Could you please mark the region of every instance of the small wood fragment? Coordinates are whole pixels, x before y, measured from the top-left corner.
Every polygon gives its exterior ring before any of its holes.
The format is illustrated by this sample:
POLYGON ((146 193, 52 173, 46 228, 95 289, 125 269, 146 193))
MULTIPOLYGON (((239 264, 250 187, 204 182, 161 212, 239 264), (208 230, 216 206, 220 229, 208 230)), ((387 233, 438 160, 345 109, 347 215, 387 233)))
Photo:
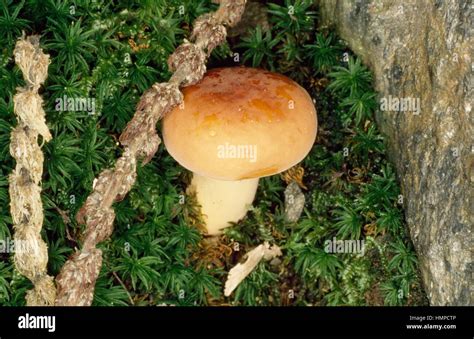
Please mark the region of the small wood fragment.
POLYGON ((266 242, 258 246, 246 254, 247 259, 244 263, 240 263, 235 266, 229 271, 228 278, 225 284, 225 289, 224 294, 227 298, 248 275, 252 272, 262 259, 267 261, 282 255, 280 247, 276 245, 270 246, 268 242, 266 242))

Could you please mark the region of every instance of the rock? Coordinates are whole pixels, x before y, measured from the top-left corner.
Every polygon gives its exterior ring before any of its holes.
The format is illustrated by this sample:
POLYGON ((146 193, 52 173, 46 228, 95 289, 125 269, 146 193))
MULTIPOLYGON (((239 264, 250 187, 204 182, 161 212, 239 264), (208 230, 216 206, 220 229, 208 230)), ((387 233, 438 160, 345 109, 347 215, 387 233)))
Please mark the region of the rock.
POLYGON ((413 242, 418 253, 425 288, 432 305, 472 305, 472 242, 473 210, 471 201, 473 177, 473 117, 472 108, 473 90, 472 57, 473 53, 472 22, 473 8, 469 1, 437 1, 319 0, 322 25, 334 25, 339 34, 373 71, 375 80, 374 84, 382 99, 407 98, 420 99, 420 112, 378 111, 376 118, 379 128, 387 137, 389 156, 396 167, 401 185, 407 222, 413 242))
POLYGON ((285 216, 287 221, 292 223, 298 221, 303 211, 305 203, 305 197, 298 185, 295 181, 292 181, 287 187, 284 192, 285 200, 285 216))
POLYGON ((228 33, 228 37, 234 37, 240 35, 246 36, 249 30, 259 26, 261 27, 263 32, 270 30, 270 25, 268 21, 267 8, 265 4, 253 0, 247 2, 242 18, 236 26, 229 28, 228 33))

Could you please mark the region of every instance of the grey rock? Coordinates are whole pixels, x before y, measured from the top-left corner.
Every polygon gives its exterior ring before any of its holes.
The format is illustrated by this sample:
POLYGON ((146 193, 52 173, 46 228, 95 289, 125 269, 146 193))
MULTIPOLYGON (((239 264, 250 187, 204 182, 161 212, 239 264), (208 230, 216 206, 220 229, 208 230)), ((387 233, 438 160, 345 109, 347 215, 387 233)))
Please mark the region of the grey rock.
POLYGON ((472 1, 362 0, 319 0, 322 25, 334 26, 340 35, 374 72, 374 86, 380 94, 380 99, 390 97, 405 97, 420 98, 421 109, 419 113, 396 111, 378 111, 376 117, 379 127, 387 137, 389 155, 397 170, 404 198, 406 218, 412 239, 419 256, 423 280, 431 305, 472 305, 473 285, 472 237, 473 215, 472 192, 474 157, 473 124, 474 116, 472 112, 473 96, 473 6, 472 1))
POLYGON ((241 35, 246 36, 249 30, 254 28, 260 26, 264 32, 270 30, 270 25, 268 21, 267 9, 266 5, 257 1, 248 1, 246 4, 245 10, 241 19, 237 25, 228 29, 228 37, 233 37, 241 35))
POLYGON ((297 222, 301 215, 304 207, 305 201, 305 197, 301 190, 296 182, 292 181, 287 187, 284 192, 285 200, 285 217, 288 222, 297 222))

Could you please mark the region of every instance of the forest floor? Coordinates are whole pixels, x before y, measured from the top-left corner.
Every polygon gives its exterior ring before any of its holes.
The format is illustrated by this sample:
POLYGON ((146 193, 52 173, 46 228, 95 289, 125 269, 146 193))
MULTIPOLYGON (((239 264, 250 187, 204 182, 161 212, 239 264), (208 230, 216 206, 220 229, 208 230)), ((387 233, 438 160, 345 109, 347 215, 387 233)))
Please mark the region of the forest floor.
MULTIPOLYGON (((263 68, 287 75, 305 88, 315 100, 319 123, 317 139, 310 153, 298 167, 289 172, 261 179, 254 205, 246 217, 218 238, 209 238, 202 234, 202 222, 195 199, 184 194, 191 175, 170 157, 163 145, 150 163, 138 169, 137 182, 128 196, 114 206, 117 215, 112 239, 103 243, 104 265, 96 286, 94 305, 428 305, 418 270, 418 261, 409 237, 403 214, 403 200, 394 170, 387 157, 384 138, 377 129, 374 116, 378 106, 370 72, 330 29, 317 27, 317 9, 309 0, 269 3, 254 6, 255 14, 231 34, 227 44, 213 52, 207 68, 244 65, 263 68), (229 298, 222 295, 227 272, 244 258, 245 253, 265 241, 278 245, 284 251, 282 256, 269 262, 262 262, 229 298), (298 182, 306 198, 304 212, 297 222, 287 223, 284 213, 284 189, 291 180, 298 182), (364 242, 365 253, 326 253, 325 240, 359 240, 364 242)), ((154 83, 168 80, 167 57, 187 37, 193 20, 199 15, 215 8, 209 1, 188 1, 122 2, 114 7, 99 0, 72 7, 55 1, 34 0, 20 3, 2 2, 0 6, 1 85, 0 90, 0 240, 12 238, 12 228, 9 213, 8 176, 15 164, 9 154, 9 132, 16 123, 13 113, 12 95, 23 80, 12 58, 13 47, 22 30, 41 35, 42 48, 53 57, 47 81, 41 92, 44 99, 48 125, 53 133, 53 140, 44 146, 45 170, 43 181, 43 199, 45 218, 43 237, 49 246, 49 272, 55 276, 74 248, 80 246, 79 236, 84 226, 75 223, 75 215, 91 190, 93 180, 101 170, 111 166, 121 151, 117 138, 131 117, 141 94, 154 83), (96 99, 96 113, 56 110, 56 99, 64 96, 96 99)), ((10 253, 0 253, 0 305, 22 305, 30 282, 16 273, 10 253)))

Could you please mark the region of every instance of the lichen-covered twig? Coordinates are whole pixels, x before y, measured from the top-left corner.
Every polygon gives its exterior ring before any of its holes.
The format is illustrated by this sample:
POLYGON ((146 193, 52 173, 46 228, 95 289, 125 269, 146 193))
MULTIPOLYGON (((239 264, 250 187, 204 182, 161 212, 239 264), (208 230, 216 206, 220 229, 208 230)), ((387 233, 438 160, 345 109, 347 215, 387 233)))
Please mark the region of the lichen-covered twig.
POLYGON ((44 54, 39 46, 39 36, 30 36, 26 38, 22 37, 17 43, 14 52, 15 61, 23 73, 26 85, 17 89, 17 93, 14 97, 14 111, 17 117, 18 125, 12 132, 11 136, 10 153, 16 161, 16 166, 9 178, 9 188, 11 213, 13 220, 15 249, 14 260, 17 270, 33 282, 34 288, 26 293, 27 306, 35 306, 54 305, 56 293, 53 278, 47 274, 48 253, 46 244, 42 239, 40 234, 43 221, 43 211, 40 193, 41 189, 40 185, 43 169, 43 154, 38 143, 38 138, 41 134, 43 142, 51 140, 51 135, 45 122, 45 113, 42 107, 42 99, 38 93, 39 88, 46 78, 49 61, 49 55, 44 54))
POLYGON ((76 252, 65 264, 57 278, 58 293, 55 305, 75 305, 86 306, 92 304, 95 283, 102 265, 102 252, 95 245, 111 236, 115 214, 111 204, 124 198, 135 182, 137 159, 141 158, 144 163, 149 162, 157 150, 161 141, 155 130, 157 121, 170 110, 181 103, 183 99, 179 87, 193 84, 199 81, 206 71, 205 63, 212 50, 226 39, 226 26, 234 26, 240 19, 245 6, 245 0, 219 0, 220 6, 216 12, 205 14, 196 19, 190 41, 185 41, 170 57, 168 61, 170 69, 174 73, 168 83, 157 83, 144 93, 139 102, 134 116, 128 124, 120 137, 120 141, 124 148, 123 155, 118 159, 114 168, 103 171, 96 180, 93 190, 77 215, 77 221, 86 225, 82 241, 83 245, 81 250, 76 252))

